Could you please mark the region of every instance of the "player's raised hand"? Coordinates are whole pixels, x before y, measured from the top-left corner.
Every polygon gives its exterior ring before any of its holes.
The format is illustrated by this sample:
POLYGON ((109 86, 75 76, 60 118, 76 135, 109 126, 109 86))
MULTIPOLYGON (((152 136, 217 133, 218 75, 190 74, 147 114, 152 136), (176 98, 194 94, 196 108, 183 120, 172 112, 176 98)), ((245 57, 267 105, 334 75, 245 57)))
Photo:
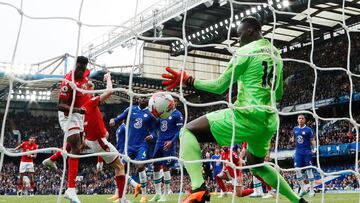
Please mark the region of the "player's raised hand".
MULTIPOLYGON (((161 83, 166 86, 166 90, 170 90, 179 86, 180 84, 181 75, 182 71, 177 72, 171 68, 170 67, 166 67, 166 71, 169 73, 163 73, 162 76, 165 80, 161 83)), ((185 71, 184 70, 182 84, 189 86, 192 86, 194 81, 194 78, 190 76, 189 77, 185 71)))
POLYGON ((148 142, 149 142, 154 138, 150 135, 149 135, 145 137, 145 141, 148 142))
POLYGON ((164 151, 168 151, 172 146, 172 141, 165 141, 164 144, 164 148, 163 146, 164 151))
POLYGON ((110 72, 106 72, 108 73, 104 74, 104 76, 103 80, 106 81, 110 79, 111 81, 111 76, 110 72))

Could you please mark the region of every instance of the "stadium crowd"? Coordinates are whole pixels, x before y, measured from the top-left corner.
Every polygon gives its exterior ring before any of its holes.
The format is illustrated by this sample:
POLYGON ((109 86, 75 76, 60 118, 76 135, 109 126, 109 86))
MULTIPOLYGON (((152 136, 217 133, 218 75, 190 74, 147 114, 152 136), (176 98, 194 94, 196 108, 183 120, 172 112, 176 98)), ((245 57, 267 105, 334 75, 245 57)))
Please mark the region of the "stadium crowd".
MULTIPOLYGON (((284 61, 284 96, 281 102, 281 106, 289 106, 311 102, 313 91, 313 87, 315 78, 314 71, 309 65, 302 63, 291 61, 284 61)), ((314 54, 313 55, 314 63, 319 67, 342 67, 346 71, 347 63, 347 58, 348 40, 346 35, 319 42, 315 42, 314 54)), ((347 73, 343 71, 317 71, 316 92, 315 99, 319 100, 331 98, 336 98, 342 96, 349 96, 350 92, 350 84, 347 73)), ((360 61, 359 57, 360 51, 360 36, 352 33, 351 38, 350 68, 353 73, 359 73, 359 67, 360 61)), ((299 60, 310 61, 311 46, 306 46, 300 49, 296 49, 282 54, 282 58, 290 58, 299 60)), ((354 91, 356 92, 360 91, 360 80, 353 76, 354 91)))

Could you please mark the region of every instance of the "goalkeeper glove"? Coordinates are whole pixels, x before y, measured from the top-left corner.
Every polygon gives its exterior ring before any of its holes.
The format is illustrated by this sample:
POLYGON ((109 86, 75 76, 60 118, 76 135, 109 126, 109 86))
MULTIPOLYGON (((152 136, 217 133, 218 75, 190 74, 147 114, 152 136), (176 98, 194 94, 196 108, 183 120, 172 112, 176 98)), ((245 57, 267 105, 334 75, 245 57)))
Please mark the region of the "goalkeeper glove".
POLYGON ((166 71, 171 74, 165 74, 167 73, 162 74, 162 76, 165 80, 161 83, 166 86, 166 90, 170 90, 179 86, 181 81, 183 85, 189 86, 193 86, 194 80, 195 79, 191 76, 188 76, 186 72, 184 70, 182 82, 181 80, 180 82, 182 71, 177 72, 171 68, 170 67, 166 67, 166 71))

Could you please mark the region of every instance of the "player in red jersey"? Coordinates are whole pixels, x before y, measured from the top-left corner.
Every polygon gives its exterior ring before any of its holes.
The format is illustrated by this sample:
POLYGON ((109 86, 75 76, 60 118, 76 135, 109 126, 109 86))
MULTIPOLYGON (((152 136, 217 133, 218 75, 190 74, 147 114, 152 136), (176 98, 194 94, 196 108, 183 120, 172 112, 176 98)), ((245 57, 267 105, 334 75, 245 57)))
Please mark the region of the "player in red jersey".
MULTIPOLYGON (((72 70, 65 75, 66 81, 62 81, 59 95, 58 112, 59 122, 62 129, 66 137, 66 140, 70 148, 70 154, 80 155, 80 147, 82 140, 80 134, 83 130, 85 109, 81 107, 91 98, 88 94, 84 94, 76 90, 73 112, 72 116, 70 121, 69 113, 71 105, 73 101, 73 85, 67 81, 72 81, 72 70)), ((70 199, 74 203, 80 203, 75 191, 75 180, 78 173, 78 165, 79 161, 77 158, 73 158, 69 157, 68 162, 68 187, 65 193, 65 198, 70 199)), ((90 71, 86 68, 88 63, 88 59, 83 56, 78 56, 76 60, 76 67, 74 73, 74 81, 77 88, 86 89, 88 84, 90 71)))
MULTIPOLYGON (((114 168, 115 172, 115 179, 117 186, 117 197, 122 199, 125 183, 125 174, 124 167, 120 160, 117 150, 112 144, 108 142, 106 138, 108 135, 99 106, 102 103, 111 96, 112 92, 112 83, 110 73, 104 74, 104 80, 106 80, 106 91, 99 96, 94 96, 87 102, 82 106, 86 110, 85 117, 85 126, 84 124, 85 139, 82 146, 83 149, 85 144, 88 147, 95 153, 100 152, 113 152, 117 154, 102 155, 101 156, 105 163, 110 164, 114 168)), ((89 89, 94 89, 94 85, 89 89)), ((121 199, 119 199, 120 203, 121 199)))
MULTIPOLYGON (((238 169, 234 170, 230 165, 224 163, 223 166, 221 173, 216 176, 216 180, 218 184, 222 190, 225 194, 228 190, 226 186, 225 185, 223 180, 227 181, 232 180, 233 184, 236 188, 236 196, 243 197, 249 195, 253 193, 253 189, 244 189, 243 185, 242 184, 242 174, 240 169, 238 169), (235 172, 236 174, 236 180, 235 177, 235 172)), ((232 161, 235 165, 236 166, 241 166, 241 161, 238 155, 237 149, 237 145, 236 144, 233 148, 232 157, 232 161)), ((230 151, 227 147, 223 147, 223 150, 221 154, 221 160, 231 161, 230 156, 230 151)))
MULTIPOLYGON (((18 185, 18 190, 17 194, 20 196, 23 192, 23 179, 24 173, 28 173, 30 177, 30 193, 31 197, 33 195, 34 183, 34 168, 33 159, 37 157, 35 153, 34 154, 26 155, 22 156, 21 159, 19 170, 20 175, 18 185)), ((17 150, 21 148, 22 148, 22 152, 25 152, 34 150, 38 149, 38 145, 35 143, 36 139, 35 136, 31 136, 28 141, 23 142, 13 150, 17 150)))

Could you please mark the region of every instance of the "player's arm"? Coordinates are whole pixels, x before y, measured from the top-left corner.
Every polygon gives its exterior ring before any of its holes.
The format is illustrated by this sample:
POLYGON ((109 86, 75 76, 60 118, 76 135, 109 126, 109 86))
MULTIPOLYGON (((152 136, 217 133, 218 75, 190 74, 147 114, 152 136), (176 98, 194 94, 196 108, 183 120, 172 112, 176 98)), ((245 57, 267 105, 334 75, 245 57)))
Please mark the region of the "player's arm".
POLYGON ((317 149, 316 141, 312 130, 310 132, 310 139, 312 151, 314 153, 316 153, 317 149))
POLYGON ((290 141, 289 139, 290 143, 292 143, 294 142, 294 136, 295 132, 294 134, 294 128, 290 136, 290 141))
POLYGON ((14 151, 19 150, 21 147, 22 149, 22 147, 24 143, 25 142, 22 143, 16 147, 15 146, 14 151))
POLYGON ((238 56, 229 62, 229 63, 225 71, 220 76, 220 77, 214 80, 204 80, 194 79, 194 87, 199 90, 205 91, 216 94, 222 94, 228 89, 230 85, 233 68, 234 68, 234 76, 233 83, 235 83, 236 82, 238 77, 243 74, 247 66, 248 62, 251 59, 248 57, 244 57, 238 56), (235 60, 235 62, 232 61, 235 60))
MULTIPOLYGON (((61 88, 59 96, 58 109, 60 111, 65 112, 63 113, 67 113, 71 110, 70 109, 71 106, 67 104, 67 101, 72 98, 69 97, 73 96, 69 93, 74 90, 67 84, 64 84, 61 88)), ((86 109, 82 108, 73 107, 73 112, 76 113, 85 114, 85 110, 86 109)))
POLYGON ((155 138, 159 137, 158 136, 158 129, 157 131, 159 124, 159 122, 154 116, 153 119, 149 122, 150 124, 148 129, 149 135, 145 137, 145 141, 148 142, 149 142, 155 138))
POLYGON ((117 125, 117 123, 125 121, 125 120, 127 117, 129 110, 129 108, 127 108, 123 113, 119 115, 115 118, 110 119, 109 125, 111 126, 115 126, 116 123, 117 125))
POLYGON ((177 128, 176 132, 174 136, 171 140, 167 141, 165 141, 164 146, 164 150, 166 151, 170 149, 175 141, 179 139, 179 137, 180 131, 183 126, 183 122, 184 123, 182 114, 181 113, 175 118, 177 118, 176 127, 177 128))
POLYGON ((100 103, 104 102, 107 99, 112 95, 112 84, 110 72, 109 72, 104 75, 104 80, 106 80, 106 91, 101 94, 100 97, 100 103))
POLYGON ((177 132, 171 141, 173 142, 179 139, 179 137, 180 131, 183 126, 184 122, 183 118, 183 114, 182 116, 181 112, 177 118, 176 127, 177 128, 176 132, 177 132))
MULTIPOLYGON (((246 57, 236 56, 229 62, 228 66, 225 71, 218 79, 212 80, 204 80, 196 79, 191 76, 188 76, 185 71, 182 83, 188 86, 192 86, 199 90, 205 91, 216 94, 222 94, 228 89, 230 85, 233 68, 234 68, 234 78, 233 82, 236 82, 238 77, 243 73, 248 65, 249 60, 250 61, 251 57, 246 57)), ((171 74, 162 74, 162 76, 165 80, 162 84, 167 86, 166 89, 169 90, 176 87, 180 84, 180 80, 181 72, 177 72, 167 66, 166 70, 171 74)))

